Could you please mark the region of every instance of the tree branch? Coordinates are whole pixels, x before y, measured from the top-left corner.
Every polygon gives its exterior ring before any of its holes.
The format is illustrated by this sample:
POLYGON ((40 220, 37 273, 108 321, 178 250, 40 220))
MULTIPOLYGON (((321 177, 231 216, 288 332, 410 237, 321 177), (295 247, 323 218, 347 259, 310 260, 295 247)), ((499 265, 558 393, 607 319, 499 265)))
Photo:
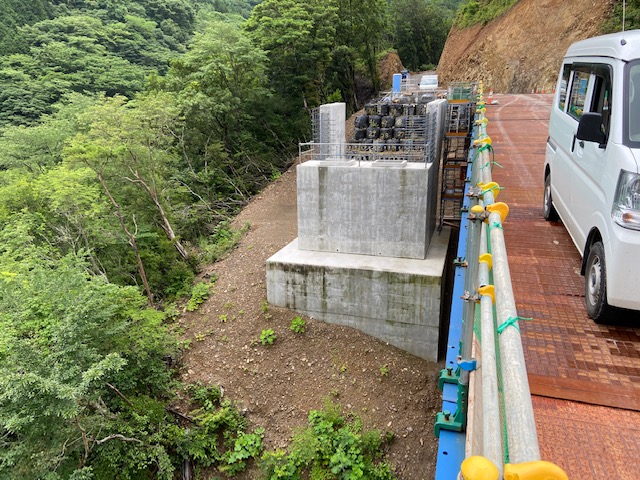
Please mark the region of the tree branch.
POLYGON ((114 439, 118 439, 125 442, 135 442, 140 444, 144 444, 144 442, 140 440, 139 439, 126 437, 120 434, 112 434, 100 440, 95 440, 96 445, 97 444, 101 444, 114 439))
POLYGON ((182 413, 176 409, 168 406, 164 409, 168 412, 173 414, 178 417, 191 423, 194 423, 194 419, 191 417, 182 413))
POLYGON ((107 382, 105 382, 106 386, 107 386, 122 399, 130 406, 133 407, 133 405, 131 401, 114 386, 111 384, 107 382))

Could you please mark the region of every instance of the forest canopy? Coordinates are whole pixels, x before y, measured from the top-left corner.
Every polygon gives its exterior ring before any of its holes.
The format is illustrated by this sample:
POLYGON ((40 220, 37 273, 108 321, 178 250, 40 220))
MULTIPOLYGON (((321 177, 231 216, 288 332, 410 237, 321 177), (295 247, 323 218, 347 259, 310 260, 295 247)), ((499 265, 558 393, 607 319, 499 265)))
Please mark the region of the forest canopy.
POLYGON ((310 111, 324 102, 345 101, 351 113, 362 107, 368 95, 381 89, 377 62, 394 48, 410 70, 426 69, 436 65, 459 1, 455 0, 147 0, 32 0, 0 0, 0 213, 0 477, 9 479, 40 478, 49 479, 171 478, 186 458, 203 468, 215 466, 230 474, 243 468, 245 458, 259 454, 260 431, 248 432, 240 414, 220 399, 214 388, 180 385, 173 370, 184 344, 178 341, 172 321, 190 296, 196 306, 207 294, 210 283, 193 283, 202 265, 215 261, 237 238, 229 221, 250 198, 291 164, 298 142, 310 139, 310 111), (181 413, 171 409, 178 397, 189 409, 181 413))

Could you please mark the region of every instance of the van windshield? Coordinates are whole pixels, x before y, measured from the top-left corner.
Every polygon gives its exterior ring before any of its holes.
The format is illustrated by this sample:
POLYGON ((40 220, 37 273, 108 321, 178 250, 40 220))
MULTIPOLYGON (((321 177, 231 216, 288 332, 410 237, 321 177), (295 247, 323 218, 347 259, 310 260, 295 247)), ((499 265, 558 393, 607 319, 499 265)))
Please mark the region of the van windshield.
POLYGON ((624 143, 631 148, 640 148, 640 59, 631 62, 626 65, 625 84, 625 100, 624 143))

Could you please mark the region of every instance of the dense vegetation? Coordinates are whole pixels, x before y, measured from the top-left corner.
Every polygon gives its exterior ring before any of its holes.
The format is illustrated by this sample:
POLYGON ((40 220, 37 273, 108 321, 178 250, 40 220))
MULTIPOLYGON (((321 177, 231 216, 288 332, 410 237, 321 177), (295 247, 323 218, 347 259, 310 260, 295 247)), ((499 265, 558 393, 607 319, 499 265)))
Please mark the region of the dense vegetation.
MULTIPOLYGON (((625 22, 624 30, 640 29, 640 0, 626 0, 626 8, 624 12, 625 22)), ((609 20, 604 24, 604 33, 610 33, 622 31, 623 11, 623 0, 616 0, 614 7, 613 14, 609 20)))
POLYGON ((477 24, 486 24, 504 13, 512 7, 519 0, 467 0, 459 9, 454 22, 457 27, 462 28, 468 27, 477 24))
MULTIPOLYGON (((171 320, 177 313, 176 303, 191 295, 187 308, 196 308, 207 295, 209 285, 192 283, 200 265, 215 260, 239 235, 228 229, 228 221, 252 195, 286 166, 297 142, 309 136, 311 109, 327 101, 344 100, 352 111, 362 106, 363 93, 379 89, 378 60, 395 46, 408 67, 418 68, 437 63, 457 0, 263 0, 35 0, 31 2, 0 0, 0 46, 0 271, 0 477, 10 479, 171 478, 186 458, 202 468, 215 466, 229 476, 243 469, 247 460, 261 453, 261 431, 246 432, 244 419, 229 402, 221 402, 214 387, 182 386, 171 375, 184 345, 177 341, 171 320)), ((334 420, 335 431, 347 433, 346 426, 334 420)))

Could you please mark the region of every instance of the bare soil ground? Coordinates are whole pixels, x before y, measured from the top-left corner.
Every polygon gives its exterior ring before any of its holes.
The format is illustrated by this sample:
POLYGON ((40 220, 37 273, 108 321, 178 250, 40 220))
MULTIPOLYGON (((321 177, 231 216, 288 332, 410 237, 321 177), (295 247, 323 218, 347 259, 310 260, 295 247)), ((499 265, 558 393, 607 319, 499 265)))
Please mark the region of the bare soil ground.
MULTIPOLYGON (((235 250, 225 259, 209 266, 203 275, 218 275, 212 296, 195 312, 186 312, 180 320, 192 345, 185 358, 184 381, 223 386, 225 398, 233 400, 246 415, 251 427, 262 426, 266 429, 264 440, 266 449, 286 448, 295 428, 305 427, 309 410, 322 408, 326 397, 342 405, 345 413, 352 412, 360 416, 366 429, 374 428, 395 433, 395 439, 386 451, 386 459, 392 464, 399 479, 434 479, 437 440, 433 432, 434 417, 441 404, 441 394, 437 387, 437 373, 442 365, 425 361, 355 330, 307 318, 305 333, 295 333, 289 329, 296 312, 266 305, 265 261, 297 236, 296 184, 295 166, 271 184, 246 207, 234 222, 238 228, 249 222, 250 229, 235 250), (275 331, 277 339, 272 346, 262 346, 259 341, 261 331, 269 328, 275 331)), ((261 478, 258 469, 254 466, 238 478, 261 478)))
POLYGON ((492 88, 494 92, 511 93, 551 92, 555 86, 561 61, 567 49, 573 42, 600 34, 605 19, 611 16, 614 2, 610 0, 520 0, 506 13, 485 25, 477 25, 460 30, 454 27, 450 32, 437 68, 440 82, 445 85, 455 81, 483 81, 487 91, 492 88))

